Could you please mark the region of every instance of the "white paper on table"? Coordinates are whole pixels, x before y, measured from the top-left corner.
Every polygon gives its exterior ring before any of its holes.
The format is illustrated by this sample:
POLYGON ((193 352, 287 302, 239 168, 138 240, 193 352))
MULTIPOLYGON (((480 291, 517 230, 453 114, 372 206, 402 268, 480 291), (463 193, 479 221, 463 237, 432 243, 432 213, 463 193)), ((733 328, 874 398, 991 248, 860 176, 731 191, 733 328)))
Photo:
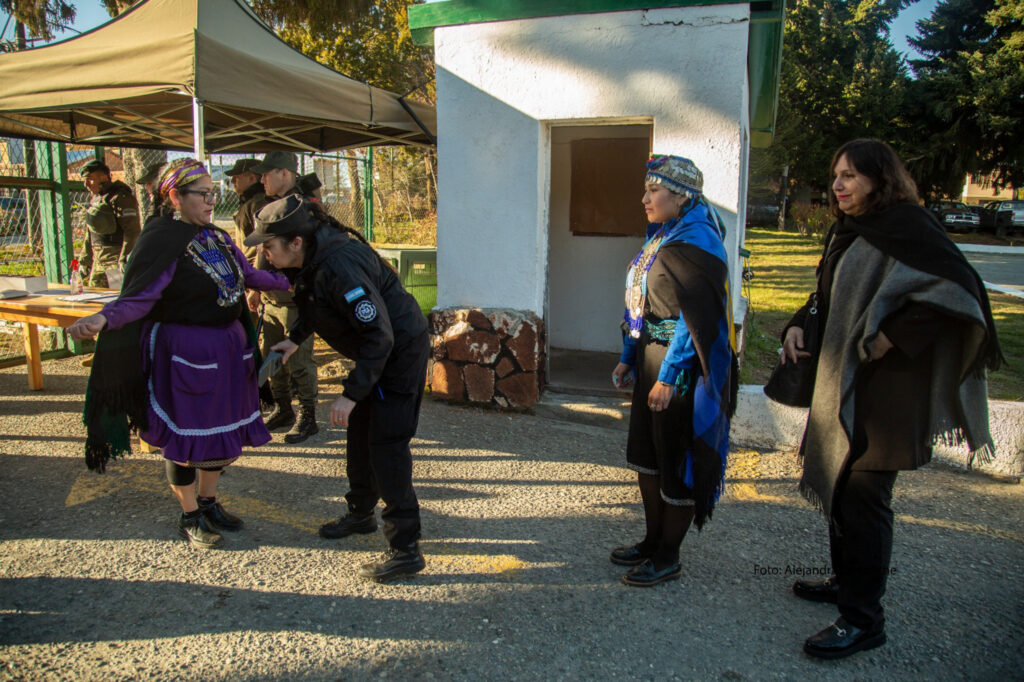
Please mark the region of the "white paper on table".
POLYGON ((81 302, 104 303, 110 302, 116 300, 118 296, 117 294, 112 294, 89 292, 79 294, 63 296, 58 297, 58 300, 72 302, 81 302))

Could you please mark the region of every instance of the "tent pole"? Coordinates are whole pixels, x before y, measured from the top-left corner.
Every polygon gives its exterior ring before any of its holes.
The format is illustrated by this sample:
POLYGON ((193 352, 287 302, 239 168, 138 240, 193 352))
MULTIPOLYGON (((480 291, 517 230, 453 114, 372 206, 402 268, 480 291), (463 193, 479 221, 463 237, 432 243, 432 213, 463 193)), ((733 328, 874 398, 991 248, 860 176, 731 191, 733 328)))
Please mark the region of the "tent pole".
POLYGON ((195 158, 202 163, 206 163, 206 158, 204 120, 204 104, 197 97, 192 97, 193 121, 193 130, 194 152, 195 158))

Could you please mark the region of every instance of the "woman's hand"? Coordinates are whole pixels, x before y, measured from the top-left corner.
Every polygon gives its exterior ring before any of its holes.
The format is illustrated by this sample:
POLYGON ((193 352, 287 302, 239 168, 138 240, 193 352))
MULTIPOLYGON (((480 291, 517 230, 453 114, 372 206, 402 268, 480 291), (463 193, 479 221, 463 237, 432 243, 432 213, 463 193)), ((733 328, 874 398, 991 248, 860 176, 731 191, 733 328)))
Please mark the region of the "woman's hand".
POLYGON ((250 311, 257 312, 259 309, 261 295, 259 291, 255 290, 250 290, 246 297, 248 307, 250 311))
POLYGON ((633 380, 631 370, 631 366, 621 362, 617 364, 612 373, 612 379, 613 383, 616 388, 624 388, 630 386, 633 380))
POLYGON ((655 412, 659 412, 667 409, 674 392, 674 386, 669 385, 659 381, 655 383, 650 392, 648 398, 648 406, 651 411, 655 412))
POLYGON ((299 346, 289 339, 286 339, 274 345, 270 349, 270 350, 282 353, 282 363, 286 363, 298 348, 299 346))
POLYGON ((803 350, 805 348, 803 328, 796 326, 788 328, 783 344, 783 351, 779 362, 784 365, 786 362, 787 358, 795 363, 802 357, 808 357, 812 354, 803 350))
POLYGON ((347 427, 349 423, 349 417, 356 403, 352 400, 344 396, 339 396, 332 404, 330 413, 332 426, 338 426, 347 427))
POLYGON ((880 330, 872 345, 870 357, 871 362, 877 360, 883 357, 893 346, 891 340, 880 330))
POLYGON ((86 317, 80 318, 67 329, 73 340, 79 341, 93 338, 107 325, 107 319, 100 312, 86 317))

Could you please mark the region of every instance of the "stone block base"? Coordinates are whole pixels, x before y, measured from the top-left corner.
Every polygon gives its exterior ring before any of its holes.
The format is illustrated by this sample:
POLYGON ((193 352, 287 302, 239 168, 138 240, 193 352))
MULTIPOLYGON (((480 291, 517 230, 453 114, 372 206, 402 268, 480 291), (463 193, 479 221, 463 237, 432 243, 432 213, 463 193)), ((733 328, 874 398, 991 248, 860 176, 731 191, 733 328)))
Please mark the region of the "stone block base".
POLYGON ((440 399, 488 405, 500 408, 523 409, 536 404, 544 387, 545 345, 543 321, 531 312, 503 310, 450 308, 433 310, 429 317, 433 355, 427 378, 433 396, 440 399))

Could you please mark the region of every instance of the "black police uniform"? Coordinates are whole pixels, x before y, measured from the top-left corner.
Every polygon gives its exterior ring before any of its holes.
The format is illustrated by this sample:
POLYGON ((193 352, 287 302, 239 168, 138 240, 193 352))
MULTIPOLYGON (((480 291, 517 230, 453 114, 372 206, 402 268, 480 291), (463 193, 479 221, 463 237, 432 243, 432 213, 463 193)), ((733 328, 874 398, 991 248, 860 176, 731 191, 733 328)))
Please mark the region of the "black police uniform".
POLYGON ((346 497, 351 514, 359 519, 371 515, 380 498, 385 501, 384 533, 391 547, 401 550, 411 547, 420 537, 419 505, 412 483, 412 458, 409 444, 416 431, 430 348, 426 321, 415 298, 403 289, 397 274, 368 245, 329 225, 323 225, 313 234, 314 251, 307 255, 306 265, 294 278, 295 300, 299 309, 299 320, 288 338, 298 344, 315 332, 335 350, 356 362, 343 384, 343 395, 357 402, 350 415, 347 436, 347 473, 351 488, 346 497))

